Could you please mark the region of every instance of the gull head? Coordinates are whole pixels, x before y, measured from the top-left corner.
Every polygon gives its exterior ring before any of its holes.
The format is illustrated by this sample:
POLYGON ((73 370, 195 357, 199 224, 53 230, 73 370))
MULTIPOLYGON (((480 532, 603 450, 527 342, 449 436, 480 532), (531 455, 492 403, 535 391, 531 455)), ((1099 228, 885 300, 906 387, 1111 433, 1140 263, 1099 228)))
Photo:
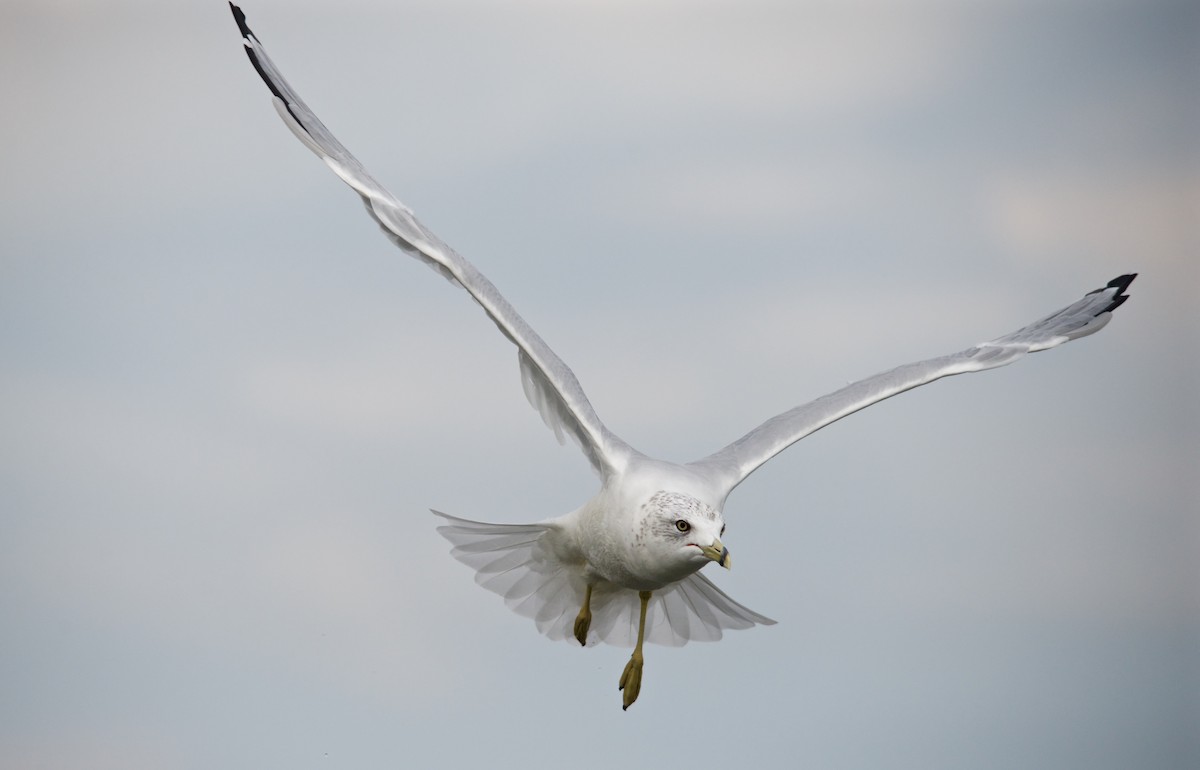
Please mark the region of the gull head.
POLYGON ((692 496, 679 492, 660 491, 653 494, 642 508, 643 513, 638 541, 651 555, 657 567, 679 579, 699 569, 711 561, 729 570, 731 564, 729 552, 720 539, 724 532, 725 524, 720 512, 692 496))

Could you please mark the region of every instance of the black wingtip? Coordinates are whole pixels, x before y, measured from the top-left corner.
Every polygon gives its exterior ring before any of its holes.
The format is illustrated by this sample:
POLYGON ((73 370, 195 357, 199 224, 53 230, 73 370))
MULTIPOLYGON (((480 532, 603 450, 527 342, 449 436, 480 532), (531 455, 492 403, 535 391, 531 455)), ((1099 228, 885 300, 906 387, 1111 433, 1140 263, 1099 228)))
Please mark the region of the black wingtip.
POLYGON ((1132 273, 1130 274, 1126 274, 1113 279, 1107 284, 1106 288, 1118 288, 1118 293, 1125 291, 1132 282, 1137 277, 1137 273, 1132 273))
MULTIPOLYGON (((253 46, 246 42, 245 51, 254 68, 273 95, 281 100, 292 115, 296 117, 289 102, 274 81, 268 75, 255 53, 253 46)), ((241 9, 232 2, 228 2, 244 40, 254 39, 255 44, 261 45, 256 37, 246 24, 245 15, 241 9)))
POLYGON ((241 8, 236 5, 232 2, 228 2, 236 22, 243 37, 251 37, 253 34, 247 25, 245 15, 241 8))
POLYGON ((1111 289, 1116 289, 1111 302, 1096 314, 1096 316, 1106 312, 1110 312, 1114 311, 1124 303, 1129 297, 1124 293, 1129 286, 1137 276, 1137 272, 1119 276, 1108 282, 1105 287, 1089 292, 1089 294, 1099 293, 1111 289))

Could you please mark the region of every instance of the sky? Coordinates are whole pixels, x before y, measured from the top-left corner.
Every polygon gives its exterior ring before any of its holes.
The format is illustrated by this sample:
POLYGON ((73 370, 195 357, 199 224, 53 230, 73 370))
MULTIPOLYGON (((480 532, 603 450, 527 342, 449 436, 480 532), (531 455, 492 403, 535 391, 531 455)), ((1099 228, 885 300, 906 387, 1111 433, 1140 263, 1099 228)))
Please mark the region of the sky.
POLYGON ((353 194, 285 130, 245 55, 225 2, 6 0, 0 10, 0 536, 0 768, 644 767, 718 761, 731 766, 841 768, 1180 768, 1200 766, 1200 372, 1200 261, 1200 11, 1194 3, 1147 0, 829 2, 245 0, 249 23, 306 102, 379 179, 488 276, 574 370, 606 425, 644 453, 684 462, 710 453, 768 417, 861 377, 1007 333, 1125 272, 1139 272, 1129 300, 1102 333, 978 376, 950 378, 871 407, 791 447, 735 490, 724 511, 735 570, 709 575, 736 600, 779 621, 707 644, 648 648, 641 698, 623 713, 616 685, 628 650, 548 642, 450 557, 429 508, 473 519, 523 524, 570 512, 593 494, 598 482, 574 445, 559 446, 522 397, 514 351, 467 297, 384 240, 353 194))

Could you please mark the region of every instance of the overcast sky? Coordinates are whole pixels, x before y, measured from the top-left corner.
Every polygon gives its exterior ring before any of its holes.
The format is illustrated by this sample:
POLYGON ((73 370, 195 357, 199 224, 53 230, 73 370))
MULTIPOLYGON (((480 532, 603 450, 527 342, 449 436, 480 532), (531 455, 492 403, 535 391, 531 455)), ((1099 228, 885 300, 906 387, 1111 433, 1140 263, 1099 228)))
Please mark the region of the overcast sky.
POLYGON ((7 0, 0 8, 0 685, 0 768, 648 767, 699 764, 828 768, 1183 768, 1200 766, 1200 411, 1199 407, 1200 14, 1195 3, 1146 0, 849 2, 245 0, 247 19, 291 82, 346 145, 435 230, 485 272, 576 372, 605 423, 640 451, 681 461, 708 454, 769 416, 877 371, 1004 334, 1125 272, 1140 272, 1129 301, 1102 333, 992 372, 942 381, 861 412, 787 450, 737 489, 724 511, 736 570, 710 576, 736 599, 780 623, 681 648, 648 647, 642 697, 623 714, 616 685, 628 651, 548 642, 449 556, 428 509, 513 524, 560 515, 584 503, 598 483, 574 445, 560 447, 522 397, 514 351, 465 295, 389 245, 348 190, 278 121, 223 1, 7 0))

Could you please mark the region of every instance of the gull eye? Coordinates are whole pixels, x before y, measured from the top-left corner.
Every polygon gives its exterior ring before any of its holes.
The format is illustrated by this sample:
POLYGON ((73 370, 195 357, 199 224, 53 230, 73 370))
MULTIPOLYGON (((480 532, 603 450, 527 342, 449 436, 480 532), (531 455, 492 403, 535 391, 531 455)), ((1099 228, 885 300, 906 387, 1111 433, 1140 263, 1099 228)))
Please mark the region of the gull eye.
POLYGON ((678 531, 686 533, 691 529, 690 524, 685 520, 680 519, 675 522, 675 526, 678 531))
POLYGON ((725 531, 726 526, 727 525, 723 524, 720 531, 720 536, 723 536, 725 531))

